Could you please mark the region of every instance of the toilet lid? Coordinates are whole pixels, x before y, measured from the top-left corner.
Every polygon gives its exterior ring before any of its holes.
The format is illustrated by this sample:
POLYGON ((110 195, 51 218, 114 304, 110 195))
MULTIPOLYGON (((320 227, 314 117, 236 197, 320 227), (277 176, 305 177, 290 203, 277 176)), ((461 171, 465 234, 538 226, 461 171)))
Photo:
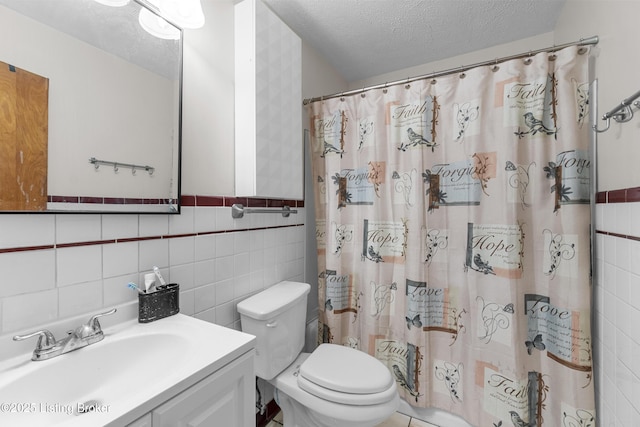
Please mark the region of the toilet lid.
POLYGON ((393 400, 398 393, 396 385, 392 384, 387 390, 378 393, 364 394, 346 393, 332 390, 325 388, 310 381, 299 375, 297 379, 297 384, 299 388, 321 399, 345 405, 355 405, 360 406, 384 404, 393 400))
POLYGON ((330 391, 354 394, 367 395, 387 392, 390 388, 395 389, 394 381, 388 369, 382 362, 363 352, 348 347, 332 344, 321 344, 307 359, 300 367, 299 384, 303 388, 314 387, 308 384, 304 386, 304 380, 330 391))

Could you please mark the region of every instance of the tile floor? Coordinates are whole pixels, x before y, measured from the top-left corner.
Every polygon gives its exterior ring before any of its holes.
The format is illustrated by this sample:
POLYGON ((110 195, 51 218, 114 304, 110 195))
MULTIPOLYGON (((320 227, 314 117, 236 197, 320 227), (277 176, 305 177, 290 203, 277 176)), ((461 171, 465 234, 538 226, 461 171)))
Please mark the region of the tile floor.
MULTIPOLYGON (((433 424, 427 423, 423 421, 410 417, 400 413, 395 413, 392 417, 375 427, 438 427, 433 424)), ((282 414, 280 411, 276 416, 266 427, 278 427, 282 426, 282 414)))

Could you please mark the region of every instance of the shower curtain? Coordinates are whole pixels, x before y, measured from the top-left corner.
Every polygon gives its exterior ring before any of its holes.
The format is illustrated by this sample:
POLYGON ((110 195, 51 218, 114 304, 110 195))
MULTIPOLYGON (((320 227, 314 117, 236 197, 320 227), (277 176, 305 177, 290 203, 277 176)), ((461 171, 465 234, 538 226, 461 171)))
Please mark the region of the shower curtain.
POLYGON ((310 103, 309 107, 319 264, 320 340, 352 347, 371 354, 388 366, 402 397, 413 406, 439 408, 458 415, 477 427, 568 426, 595 426, 590 317, 590 177, 588 99, 588 49, 573 46, 554 53, 544 53, 431 79, 425 79, 310 103))

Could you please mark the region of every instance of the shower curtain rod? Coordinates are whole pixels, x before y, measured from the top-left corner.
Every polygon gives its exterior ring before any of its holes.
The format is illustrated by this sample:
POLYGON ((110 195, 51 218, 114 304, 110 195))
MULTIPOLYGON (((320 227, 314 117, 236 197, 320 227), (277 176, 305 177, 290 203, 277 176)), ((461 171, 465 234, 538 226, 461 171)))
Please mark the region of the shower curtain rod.
POLYGON ((580 46, 595 45, 600 41, 597 35, 592 37, 581 39, 577 41, 536 50, 477 63, 466 66, 459 67, 409 78, 381 84, 374 85, 358 89, 303 100, 303 105, 307 105, 313 102, 344 96, 352 95, 372 90, 400 84, 404 84, 423 79, 439 77, 450 74, 463 72, 477 67, 501 63, 509 60, 533 56, 539 53, 548 52, 554 52, 570 46, 580 46))

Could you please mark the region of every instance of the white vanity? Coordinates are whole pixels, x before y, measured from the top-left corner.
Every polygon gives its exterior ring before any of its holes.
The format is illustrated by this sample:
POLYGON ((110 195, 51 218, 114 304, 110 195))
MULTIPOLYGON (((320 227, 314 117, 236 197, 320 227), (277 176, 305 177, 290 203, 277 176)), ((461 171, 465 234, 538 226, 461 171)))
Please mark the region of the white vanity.
POLYGON ((103 329, 105 338, 98 343, 43 361, 30 361, 31 353, 24 353, 0 361, 0 425, 23 426, 45 425, 50 426, 103 426, 166 427, 179 425, 202 426, 248 427, 255 425, 254 336, 183 315, 178 314, 151 323, 141 324, 136 319, 124 321, 103 329))

